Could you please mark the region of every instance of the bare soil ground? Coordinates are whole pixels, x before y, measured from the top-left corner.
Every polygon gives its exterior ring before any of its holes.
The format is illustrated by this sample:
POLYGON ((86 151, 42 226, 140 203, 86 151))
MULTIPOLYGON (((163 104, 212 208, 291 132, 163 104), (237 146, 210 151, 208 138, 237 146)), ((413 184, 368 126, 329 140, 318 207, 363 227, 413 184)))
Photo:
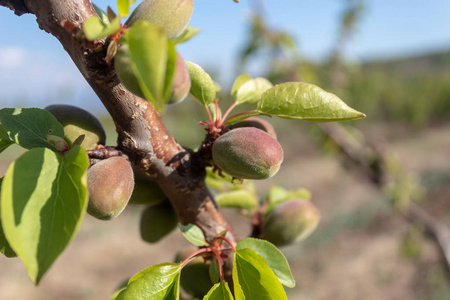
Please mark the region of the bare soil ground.
MULTIPOLYGON (((296 288, 288 290, 289 300, 370 300, 374 299, 393 300, 405 299, 414 300, 439 300, 450 299, 450 284, 437 247, 426 239, 420 256, 413 259, 405 257, 401 250, 401 242, 409 227, 408 223, 393 210, 384 196, 360 176, 343 168, 335 156, 323 154, 305 134, 300 131, 294 135, 280 133, 280 142, 286 150, 286 160, 279 174, 269 181, 258 183, 263 195, 271 184, 278 184, 288 188, 306 187, 312 191, 314 201, 321 211, 322 221, 314 234, 303 243, 287 247, 282 249, 292 264, 292 270, 297 282, 296 288)), ((77 236, 44 277, 39 286, 35 287, 27 276, 25 268, 19 259, 10 259, 0 256, 0 300, 50 300, 54 299, 75 300, 94 300, 108 299, 119 284, 140 270, 154 264, 173 260, 176 251, 188 245, 180 233, 174 232, 156 245, 147 244, 140 240, 138 228, 141 207, 130 207, 115 220, 107 222, 97 220, 87 215, 77 236)), ((440 220, 450 226, 450 124, 424 130, 405 130, 388 126, 378 126, 366 130, 367 136, 387 140, 392 151, 406 170, 417 173, 428 190, 427 201, 420 204, 440 220)), ((226 213, 242 238, 251 230, 245 218, 227 209, 226 213)), ((4 174, 6 166, 0 163, 0 175, 4 174)))

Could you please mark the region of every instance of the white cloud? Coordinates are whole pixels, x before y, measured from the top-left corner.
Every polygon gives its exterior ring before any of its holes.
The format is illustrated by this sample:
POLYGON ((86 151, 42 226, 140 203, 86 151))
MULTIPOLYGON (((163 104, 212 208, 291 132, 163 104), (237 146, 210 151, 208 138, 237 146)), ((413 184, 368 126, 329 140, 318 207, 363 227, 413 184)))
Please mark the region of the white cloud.
POLYGON ((18 67, 24 64, 26 57, 26 50, 23 48, 15 46, 10 46, 6 47, 0 48, 0 70, 4 70, 13 69, 18 67))

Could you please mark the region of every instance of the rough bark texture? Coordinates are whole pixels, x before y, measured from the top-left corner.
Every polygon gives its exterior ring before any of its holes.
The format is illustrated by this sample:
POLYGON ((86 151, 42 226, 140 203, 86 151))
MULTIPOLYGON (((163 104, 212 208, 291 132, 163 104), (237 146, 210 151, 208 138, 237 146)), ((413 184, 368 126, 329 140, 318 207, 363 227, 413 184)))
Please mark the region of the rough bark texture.
MULTIPOLYGON (((228 237, 233 243, 237 242, 230 226, 217 206, 204 182, 205 170, 197 167, 192 151, 183 149, 166 129, 153 105, 127 91, 118 79, 113 69, 109 67, 103 60, 104 52, 97 52, 83 47, 66 29, 61 26, 62 21, 71 23, 73 28, 80 28, 84 21, 96 13, 90 1, 86 0, 73 0, 69 1, 53 0, 0 0, 0 5, 15 10, 15 14, 31 13, 35 15, 40 28, 53 35, 59 40, 78 68, 81 73, 96 93, 112 117, 118 133, 118 148, 126 154, 134 165, 144 171, 155 179, 172 203, 181 223, 185 224, 194 223, 203 230, 208 241, 212 241, 219 233, 225 230, 229 231, 228 237)), ((231 270, 231 258, 227 263, 227 272, 231 270)))

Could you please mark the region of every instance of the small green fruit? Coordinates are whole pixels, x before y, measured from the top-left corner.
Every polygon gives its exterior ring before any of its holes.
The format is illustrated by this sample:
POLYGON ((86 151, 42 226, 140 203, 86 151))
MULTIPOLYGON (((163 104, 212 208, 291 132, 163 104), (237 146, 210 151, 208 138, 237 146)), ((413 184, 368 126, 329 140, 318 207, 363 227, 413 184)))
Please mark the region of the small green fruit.
POLYGON ((174 76, 172 82, 172 91, 171 95, 169 99, 169 103, 175 103, 183 101, 189 93, 191 85, 191 82, 188 70, 185 61, 181 55, 177 50, 176 55, 176 63, 174 76))
MULTIPOLYGON (((180 280, 180 284, 184 291, 194 297, 202 299, 208 292, 212 288, 213 284, 211 281, 209 271, 209 264, 205 264, 204 260, 200 257, 197 257, 194 259, 182 269, 180 280)), ((176 263, 180 262, 186 258, 195 251, 190 249, 189 250, 177 253, 175 260, 176 263)))
POLYGON ((93 115, 87 111, 75 106, 58 104, 60 105, 51 105, 45 108, 48 111, 53 114, 58 121, 63 125, 66 140, 71 144, 81 135, 85 135, 84 139, 80 146, 87 150, 93 149, 98 144, 105 144, 106 140, 106 134, 104 129, 99 120, 93 115))
POLYGON ((184 31, 188 24, 191 18, 194 4, 192 0, 144 0, 141 4, 137 6, 126 22, 125 25, 129 27, 137 21, 140 20, 144 20, 151 24, 158 25, 164 29, 170 39, 174 39, 184 31))
POLYGON ((301 200, 289 200, 291 201, 282 202, 265 216, 262 228, 261 238, 270 242, 277 246, 282 246, 287 245, 304 240, 312 233, 319 223, 320 218, 320 214, 316 207, 309 201, 301 200))
POLYGON ((177 217, 171 205, 168 201, 155 205, 149 206, 143 211, 140 222, 140 230, 141 238, 145 241, 151 243, 156 243, 168 234, 177 227, 178 221, 177 217))
POLYGON ((272 125, 268 122, 267 121, 257 117, 252 117, 233 123, 227 126, 228 129, 232 130, 237 128, 248 127, 254 127, 264 131, 271 135, 273 138, 277 139, 277 136, 275 131, 272 125))
POLYGON ((233 177, 244 179, 265 179, 271 177, 277 173, 283 160, 283 151, 279 143, 269 134, 259 129, 251 127, 237 128, 226 133, 218 138, 213 144, 212 153, 214 163, 221 169, 233 177))
POLYGON ((119 157, 111 157, 97 163, 88 169, 87 175, 87 179, 89 195, 89 202, 87 212, 91 215, 102 220, 109 220, 118 216, 126 206, 131 196, 134 186, 134 177, 132 168, 126 159, 119 157))
POLYGON ((166 197, 156 182, 142 172, 134 169, 135 184, 135 188, 130 199, 129 204, 142 205, 155 205, 164 202, 166 199, 166 197))

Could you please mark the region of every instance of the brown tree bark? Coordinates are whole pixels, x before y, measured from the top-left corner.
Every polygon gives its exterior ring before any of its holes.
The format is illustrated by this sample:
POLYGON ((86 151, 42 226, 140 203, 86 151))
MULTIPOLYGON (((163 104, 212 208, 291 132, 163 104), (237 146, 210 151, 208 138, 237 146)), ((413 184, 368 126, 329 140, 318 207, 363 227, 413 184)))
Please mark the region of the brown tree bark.
MULTIPOLYGON (((70 56, 81 73, 100 99, 113 119, 118 133, 118 148, 127 154, 132 164, 154 178, 171 202, 182 224, 194 223, 202 229, 208 242, 212 241, 218 234, 226 230, 228 231, 227 237, 233 244, 237 242, 229 224, 221 212, 204 182, 205 174, 204 168, 199 168, 197 161, 191 150, 187 150, 180 146, 167 130, 154 106, 148 102, 127 91, 118 79, 113 68, 109 67, 103 60, 104 52, 97 52, 82 46, 73 36, 70 32, 61 25, 63 21, 71 24, 76 28, 81 28, 83 22, 96 13, 89 0, 73 0, 69 1, 53 0, 0 0, 0 5, 13 9, 18 16, 27 12, 35 15, 40 28, 56 37, 70 56)), ((226 264, 225 268, 231 275, 231 255, 226 264)))

